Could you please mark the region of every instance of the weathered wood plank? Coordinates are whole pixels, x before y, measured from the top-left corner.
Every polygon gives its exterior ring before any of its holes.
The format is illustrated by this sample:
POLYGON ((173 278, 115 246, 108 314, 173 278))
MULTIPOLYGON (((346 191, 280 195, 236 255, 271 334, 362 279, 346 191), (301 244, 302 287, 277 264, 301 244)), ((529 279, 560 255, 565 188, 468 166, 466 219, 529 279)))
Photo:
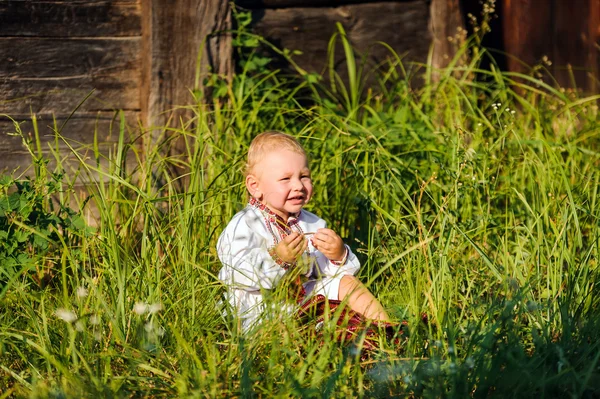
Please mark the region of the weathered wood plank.
MULTIPOLYGON (((77 114, 65 124, 61 132, 66 141, 82 155, 86 153, 89 158, 93 156, 92 144, 94 140, 94 132, 97 131, 97 139, 102 154, 107 154, 109 149, 118 141, 120 120, 118 114, 113 112, 105 112, 96 114, 77 114)), ((27 149, 23 145, 21 137, 10 134, 16 132, 13 122, 4 117, 0 117, 0 173, 9 172, 18 167, 23 171, 31 162, 27 149)), ((52 115, 38 115, 38 129, 43 152, 49 156, 51 145, 54 149, 55 138, 52 115)), ((22 116, 13 118, 20 123, 20 127, 25 136, 33 137, 33 125, 29 117, 22 116)), ((135 132, 140 114, 139 112, 124 112, 127 124, 131 130, 135 132)), ((67 144, 63 141, 59 141, 60 156, 73 158, 67 144)), ((56 125, 60 127, 68 116, 56 116, 56 125)))
POLYGON ((62 36, 66 37, 89 36, 141 36, 141 6, 137 0, 127 1, 12 1, 0 0, 0 36, 49 36, 53 37, 62 36))
POLYGON ((567 3, 559 0, 554 0, 554 30, 552 60, 556 79, 565 87, 577 87, 590 91, 595 91, 598 72, 596 40, 600 26, 600 8, 598 0, 579 0, 567 3))
POLYGON ((432 36, 433 44, 433 50, 431 63, 434 68, 441 68, 447 66, 454 56, 460 43, 454 45, 449 42, 448 37, 460 37, 460 33, 466 30, 460 7, 460 0, 431 0, 429 27, 432 36))
POLYGON ((229 35, 214 33, 231 29, 231 19, 228 0, 149 0, 144 4, 143 15, 144 57, 144 70, 142 98, 149 98, 143 110, 148 125, 163 125, 169 116, 165 112, 177 106, 188 104, 193 101, 190 91, 201 87, 203 78, 209 69, 224 76, 229 76, 232 71, 231 44, 229 35))
POLYGON ((551 32, 553 24, 552 17, 552 5, 540 7, 536 0, 504 0, 504 13, 505 17, 503 29, 505 48, 508 55, 507 64, 509 71, 528 72, 531 66, 539 63, 544 56, 552 57, 552 36, 551 32))
POLYGON ((19 78, 47 78, 85 76, 96 77, 106 75, 114 75, 139 68, 141 57, 141 38, 101 39, 12 38, 11 38, 0 38, 0 77, 19 78))
POLYGON ((2 96, 0 100, 0 114, 17 115, 32 112, 37 114, 50 113, 68 113, 73 111, 80 105, 77 112, 91 112, 116 109, 131 110, 140 110, 140 88, 141 72, 133 70, 125 70, 115 75, 107 76, 87 76, 57 79, 47 79, 25 78, 14 79, 8 78, 0 78, 0 92, 2 96), (92 93, 86 101, 79 105, 91 93, 92 93))
MULTIPOLYGON (((336 29, 335 22, 341 22, 352 45, 360 53, 369 53, 368 61, 374 65, 391 56, 388 49, 376 43, 380 41, 389 44, 396 53, 405 57, 404 62, 415 61, 425 62, 432 38, 428 28, 430 14, 428 1, 423 0, 408 1, 384 2, 350 5, 333 8, 308 8, 268 9, 253 12, 253 31, 280 47, 304 52, 294 58, 301 67, 309 71, 321 72, 326 67, 328 43, 336 29)), ((342 63, 344 56, 342 49, 336 47, 335 56, 337 69, 341 76, 346 76, 346 66, 342 63)))
MULTIPOLYGON (((239 6, 248 9, 284 8, 291 8, 295 7, 299 8, 314 7, 337 7, 352 4, 359 4, 378 2, 396 2, 399 0, 238 0, 234 2, 239 6)), ((412 0, 404 0, 408 2, 412 0)))

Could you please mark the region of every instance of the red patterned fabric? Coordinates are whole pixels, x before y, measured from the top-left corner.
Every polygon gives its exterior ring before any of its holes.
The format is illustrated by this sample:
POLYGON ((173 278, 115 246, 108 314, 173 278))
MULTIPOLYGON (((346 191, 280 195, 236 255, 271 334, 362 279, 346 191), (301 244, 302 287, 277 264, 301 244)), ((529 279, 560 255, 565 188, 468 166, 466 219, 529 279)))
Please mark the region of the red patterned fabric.
POLYGON ((358 345, 362 341, 361 348, 364 356, 369 352, 379 349, 382 338, 394 346, 399 346, 406 337, 408 322, 396 323, 367 320, 360 314, 344 306, 340 309, 342 302, 338 300, 328 300, 322 295, 316 295, 303 302, 296 314, 302 324, 316 334, 320 334, 324 323, 330 320, 335 320, 336 326, 336 336, 339 341, 348 344, 353 343, 358 345))

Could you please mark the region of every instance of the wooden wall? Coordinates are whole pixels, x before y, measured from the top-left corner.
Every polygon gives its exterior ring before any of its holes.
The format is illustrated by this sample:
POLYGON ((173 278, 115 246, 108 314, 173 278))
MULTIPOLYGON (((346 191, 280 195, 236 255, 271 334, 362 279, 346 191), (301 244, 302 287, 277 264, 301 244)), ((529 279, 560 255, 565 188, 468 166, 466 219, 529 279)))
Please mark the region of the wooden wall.
MULTIPOLYGON (((597 94, 600 90, 599 80, 600 62, 600 0, 544 0, 496 0, 495 5, 495 13, 498 17, 491 20, 492 31, 484 37, 483 44, 487 47, 501 51, 495 53, 501 68, 517 72, 530 73, 532 68, 542 66, 536 75, 543 77, 550 84, 568 88, 577 87, 586 94, 597 94)), ((461 0, 463 11, 477 16, 481 14, 483 6, 480 0, 461 0)))
MULTIPOLYGON (((98 140, 106 142, 113 140, 109 133, 116 109, 121 109, 132 123, 139 117, 141 107, 139 66, 141 62, 141 9, 138 0, 124 0, 111 2, 94 0, 82 2, 36 1, 0 1, 0 114, 7 114, 19 121, 25 121, 21 126, 27 134, 33 130, 28 116, 34 112, 39 119, 42 143, 45 149, 47 142, 51 140, 48 126, 53 124, 53 116, 60 126, 88 94, 93 93, 63 130, 62 134, 76 146, 80 143, 90 143, 95 125, 100 135, 98 140)), ((0 169, 10 169, 29 161, 20 139, 5 134, 14 130, 10 121, 2 117, 0 124, 0 169)))
MULTIPOLYGON (((112 128, 117 110, 122 110, 133 131, 139 125, 146 127, 166 125, 172 108, 193 101, 190 91, 200 87, 202 74, 210 69, 228 77, 232 72, 231 45, 228 34, 206 36, 212 33, 228 30, 232 25, 229 0, 0 0, 0 172, 26 167, 30 160, 19 138, 9 135, 15 129, 6 114, 18 120, 26 134, 33 132, 29 117, 32 112, 37 116, 44 150, 53 139, 50 126, 55 122, 60 127, 79 105, 79 109, 60 132, 76 147, 90 146, 96 131, 105 153, 115 141, 118 128, 112 128)), ((281 47, 304 51, 296 60, 304 69, 320 72, 324 68, 328 41, 335 29, 335 22, 341 22, 356 50, 368 51, 371 63, 376 63, 388 56, 388 51, 374 42, 385 41, 406 61, 426 62, 429 49, 433 45, 432 64, 442 67, 455 51, 446 39, 463 26, 466 7, 483 7, 478 0, 237 0, 238 5, 252 10, 255 31, 281 47)), ((535 65, 546 56, 553 63, 549 68, 561 85, 570 86, 574 83, 590 92, 598 92, 600 20, 600 0, 576 0, 569 2, 558 0, 497 0, 502 28, 491 33, 502 36, 502 50, 515 55, 505 63, 510 70, 527 72, 527 67, 516 59, 535 65)), ((337 50, 337 62, 343 58, 343 51, 337 50)), ((338 70, 343 74, 346 70, 340 61, 338 70)), ((67 146, 60 144, 64 155, 68 153, 67 146)))
MULTIPOLYGON (((414 62, 426 63, 429 50, 433 44, 433 64, 438 67, 445 65, 455 52, 445 38, 455 35, 457 27, 464 27, 461 15, 458 0, 381 0, 377 1, 295 0, 238 0, 237 5, 252 11, 254 24, 253 31, 280 47, 295 50, 301 50, 303 54, 293 57, 299 66, 309 71, 321 72, 325 70, 327 59, 328 43, 336 30, 336 23, 341 23, 353 47, 360 54, 368 54, 367 62, 371 65, 376 65, 391 56, 390 51, 376 42, 385 42, 401 57, 407 68, 414 62)), ((346 68, 342 61, 345 57, 342 49, 339 45, 335 51, 335 63, 338 67, 337 71, 344 77, 346 73, 346 68)))
MULTIPOLYGON (((230 28, 229 2, 222 0, 86 0, 60 1, 0 0, 0 120, 0 172, 26 168, 30 160, 20 138, 7 134, 15 131, 13 124, 4 114, 18 120, 25 134, 33 132, 30 113, 37 115, 43 148, 48 153, 48 143, 55 141, 52 132, 53 119, 59 127, 79 105, 78 110, 60 132, 75 147, 90 147, 96 130, 103 151, 107 152, 117 138, 118 120, 114 127, 117 110, 122 110, 134 135, 138 126, 164 125, 169 117, 169 110, 177 105, 189 103, 191 99, 189 91, 198 85, 196 69, 205 73, 209 66, 215 71, 226 74, 231 72, 230 46, 227 35, 215 36, 204 42, 204 38, 210 33, 230 28), (203 55, 198 66, 198 55, 201 50, 203 55)), ((60 143, 62 154, 68 154, 67 145, 60 143)))

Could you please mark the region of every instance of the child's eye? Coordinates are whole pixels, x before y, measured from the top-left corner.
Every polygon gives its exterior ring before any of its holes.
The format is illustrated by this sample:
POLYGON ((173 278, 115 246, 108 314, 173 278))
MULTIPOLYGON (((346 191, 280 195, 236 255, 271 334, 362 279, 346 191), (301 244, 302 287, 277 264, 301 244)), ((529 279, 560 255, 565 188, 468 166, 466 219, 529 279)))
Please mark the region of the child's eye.
POLYGON ((291 179, 288 177, 283 177, 285 178, 281 178, 280 181, 287 181, 291 179))

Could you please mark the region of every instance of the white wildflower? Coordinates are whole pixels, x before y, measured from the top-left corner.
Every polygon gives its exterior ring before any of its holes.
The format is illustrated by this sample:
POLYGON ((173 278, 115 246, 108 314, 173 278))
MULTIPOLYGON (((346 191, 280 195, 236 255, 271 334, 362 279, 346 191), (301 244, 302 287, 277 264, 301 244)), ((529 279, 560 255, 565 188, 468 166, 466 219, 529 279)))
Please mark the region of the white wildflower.
POLYGON ((76 331, 80 332, 84 331, 84 325, 81 320, 79 320, 75 323, 75 327, 76 331))
POLYGON ((63 308, 59 308, 55 311, 55 315, 60 319, 68 323, 71 323, 77 320, 77 315, 73 312, 63 308))
POLYGON ((77 289, 76 293, 78 298, 83 298, 87 297, 89 293, 88 289, 82 286, 79 286, 77 289))
POLYGON ((101 318, 97 315, 93 314, 95 315, 90 316, 90 317, 89 321, 91 325, 99 325, 101 321, 101 318))
POLYGON ((137 315, 141 315, 145 314, 148 310, 148 304, 147 304, 143 302, 136 302, 133 308, 133 312, 137 314, 137 315))
POLYGON ((147 333, 151 333, 154 329, 154 326, 152 322, 150 321, 151 322, 147 322, 144 326, 144 328, 147 333))
POLYGON ((160 302, 158 303, 150 304, 148 308, 148 312, 151 314, 153 314, 157 313, 163 309, 163 307, 161 303, 160 302))

